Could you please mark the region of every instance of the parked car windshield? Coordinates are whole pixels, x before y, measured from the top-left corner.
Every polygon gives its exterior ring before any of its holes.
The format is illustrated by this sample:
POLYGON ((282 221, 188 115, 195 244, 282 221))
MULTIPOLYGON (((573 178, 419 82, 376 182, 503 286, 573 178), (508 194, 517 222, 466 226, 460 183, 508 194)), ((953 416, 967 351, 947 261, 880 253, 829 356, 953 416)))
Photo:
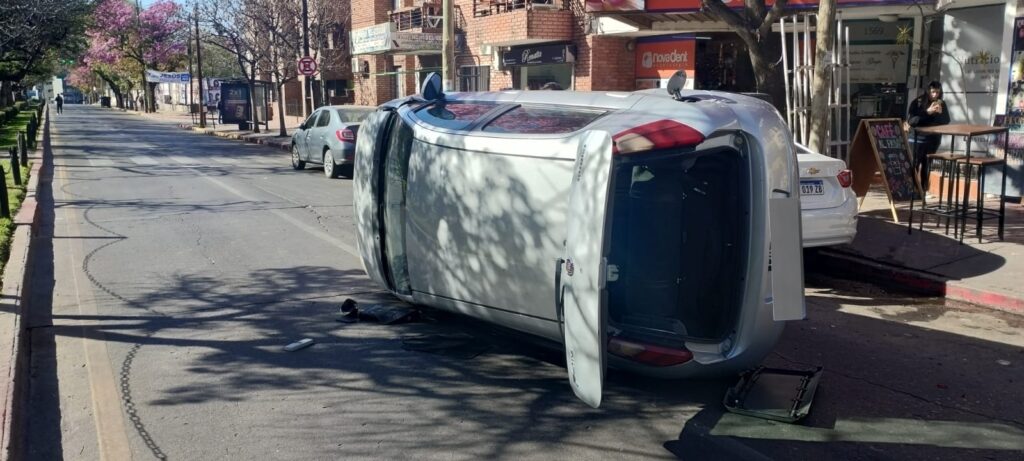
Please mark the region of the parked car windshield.
POLYGON ((377 109, 337 109, 336 112, 340 122, 350 124, 361 123, 371 114, 377 109))
POLYGON ((552 108, 521 106, 503 114, 487 124, 482 130, 486 132, 530 134, 546 134, 567 133, 579 130, 605 113, 600 111, 559 108, 552 108))
POLYGON ((484 103, 452 102, 450 103, 436 103, 418 110, 415 114, 424 122, 442 128, 457 130, 464 129, 496 106, 494 103, 484 103))

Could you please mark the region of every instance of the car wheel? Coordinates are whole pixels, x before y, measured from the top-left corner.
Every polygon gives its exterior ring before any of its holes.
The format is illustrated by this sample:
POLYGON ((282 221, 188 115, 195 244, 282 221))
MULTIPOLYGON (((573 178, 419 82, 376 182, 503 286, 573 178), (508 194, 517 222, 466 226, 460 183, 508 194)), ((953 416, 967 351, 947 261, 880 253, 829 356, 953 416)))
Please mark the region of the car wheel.
POLYGON ((299 151, 297 145, 293 144, 291 150, 291 164, 294 170, 300 170, 304 169, 305 165, 305 161, 301 161, 299 151))
POLYGON ((340 165, 336 168, 340 171, 339 175, 349 178, 353 178, 354 169, 354 165, 350 164, 346 164, 344 165, 340 165))
POLYGON ((324 153, 323 159, 323 163, 324 173, 327 178, 337 178, 339 168, 335 165, 333 155, 329 149, 326 149, 324 153))

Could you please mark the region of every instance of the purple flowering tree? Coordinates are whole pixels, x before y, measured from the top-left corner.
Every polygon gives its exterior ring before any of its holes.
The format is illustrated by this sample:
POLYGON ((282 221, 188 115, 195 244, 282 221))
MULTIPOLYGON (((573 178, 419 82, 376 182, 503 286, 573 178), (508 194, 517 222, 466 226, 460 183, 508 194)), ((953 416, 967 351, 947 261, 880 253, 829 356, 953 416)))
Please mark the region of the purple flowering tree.
POLYGON ((92 25, 89 29, 90 47, 85 59, 86 63, 110 84, 103 74, 109 77, 123 77, 125 72, 135 72, 144 91, 147 111, 151 111, 154 106, 151 85, 145 84, 145 69, 172 70, 181 64, 186 50, 188 23, 182 18, 181 8, 171 0, 159 0, 141 11, 125 0, 101 0, 94 11, 92 25))

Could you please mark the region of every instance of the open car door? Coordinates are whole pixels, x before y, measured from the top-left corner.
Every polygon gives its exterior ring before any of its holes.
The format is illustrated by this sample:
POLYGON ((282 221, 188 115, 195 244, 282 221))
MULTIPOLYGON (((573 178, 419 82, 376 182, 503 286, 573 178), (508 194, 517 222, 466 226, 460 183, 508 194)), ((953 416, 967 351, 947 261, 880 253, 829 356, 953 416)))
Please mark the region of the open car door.
POLYGON ((606 291, 606 235, 609 229, 606 217, 610 217, 609 194, 612 171, 612 140, 606 132, 587 132, 582 138, 578 149, 571 185, 564 257, 558 261, 555 274, 556 304, 562 323, 567 369, 571 386, 578 397, 589 405, 596 408, 601 403, 605 365, 606 291))
POLYGON ((802 234, 800 203, 799 178, 795 154, 790 156, 788 168, 792 179, 787 183, 794 185, 790 191, 776 190, 772 192, 769 202, 769 227, 770 231, 769 266, 772 287, 773 317, 775 321, 803 320, 806 316, 804 285, 802 234))

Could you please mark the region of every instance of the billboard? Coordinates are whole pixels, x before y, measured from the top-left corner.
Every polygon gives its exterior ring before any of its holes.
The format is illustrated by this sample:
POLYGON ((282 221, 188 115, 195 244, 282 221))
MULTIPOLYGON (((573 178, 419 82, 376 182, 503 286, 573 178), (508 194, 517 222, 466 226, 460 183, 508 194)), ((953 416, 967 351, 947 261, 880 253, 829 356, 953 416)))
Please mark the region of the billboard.
POLYGON ((250 109, 250 97, 248 84, 243 82, 222 82, 220 88, 223 105, 223 114, 222 112, 223 123, 244 123, 249 121, 251 112, 250 109))

